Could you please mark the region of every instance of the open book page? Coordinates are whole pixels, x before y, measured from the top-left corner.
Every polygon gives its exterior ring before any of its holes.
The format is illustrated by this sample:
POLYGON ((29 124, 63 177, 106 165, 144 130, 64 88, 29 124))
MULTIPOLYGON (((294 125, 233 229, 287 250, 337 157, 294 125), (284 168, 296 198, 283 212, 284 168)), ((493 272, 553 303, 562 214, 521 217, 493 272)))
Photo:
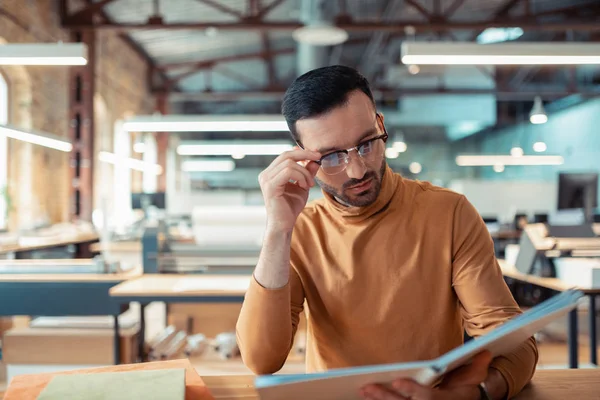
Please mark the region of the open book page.
POLYGON ((299 378, 301 375, 293 376, 272 376, 273 380, 268 380, 264 377, 258 377, 255 382, 255 387, 260 396, 260 400, 278 400, 282 399, 291 400, 364 400, 359 394, 360 388, 367 384, 378 382, 384 385, 400 378, 408 378, 429 384, 434 382, 437 376, 434 370, 430 368, 432 362, 418 362, 420 363, 397 364, 385 366, 374 370, 368 367, 352 369, 342 369, 321 374, 309 374, 312 378, 307 380, 299 378))
POLYGON ((366 384, 374 383, 387 384, 398 378, 405 377, 413 379, 422 384, 429 385, 433 383, 446 373, 469 362, 478 353, 487 349, 495 356, 511 351, 553 320, 563 316, 576 307, 579 299, 583 296, 582 292, 571 290, 559 294, 505 323, 486 335, 475 339, 433 360, 413 363, 400 363, 336 369, 327 372, 282 376, 260 376, 256 378, 255 386, 262 400, 285 398, 290 400, 310 398, 314 400, 327 399, 359 399, 358 390, 366 384))

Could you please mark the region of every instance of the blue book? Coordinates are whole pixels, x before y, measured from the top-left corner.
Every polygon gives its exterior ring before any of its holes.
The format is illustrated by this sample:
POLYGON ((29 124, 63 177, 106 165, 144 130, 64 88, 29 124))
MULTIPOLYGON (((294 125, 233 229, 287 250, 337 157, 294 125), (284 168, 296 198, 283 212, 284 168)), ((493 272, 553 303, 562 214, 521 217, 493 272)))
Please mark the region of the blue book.
POLYGON ((577 290, 567 290, 549 299, 506 322, 489 333, 468 342, 435 359, 408 363, 398 363, 334 369, 325 372, 285 375, 262 375, 255 378, 255 387, 262 400, 272 400, 285 398, 287 400, 326 400, 360 400, 359 389, 368 384, 376 383, 386 386, 398 378, 410 378, 424 385, 433 385, 445 374, 461 366, 469 363, 476 354, 488 349, 494 358, 512 351, 555 319, 562 317, 577 307, 579 299, 583 297, 583 293, 577 290))

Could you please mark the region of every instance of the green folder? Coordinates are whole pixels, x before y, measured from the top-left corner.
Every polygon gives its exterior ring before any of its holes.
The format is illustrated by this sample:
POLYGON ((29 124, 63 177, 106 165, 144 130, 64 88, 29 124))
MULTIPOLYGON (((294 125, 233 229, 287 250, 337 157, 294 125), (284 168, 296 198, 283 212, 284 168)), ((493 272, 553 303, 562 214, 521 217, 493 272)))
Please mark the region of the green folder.
POLYGON ((161 370, 152 370, 82 374, 58 375, 53 378, 36 400, 129 400, 133 399, 156 400, 185 400, 185 369, 165 369, 161 370))

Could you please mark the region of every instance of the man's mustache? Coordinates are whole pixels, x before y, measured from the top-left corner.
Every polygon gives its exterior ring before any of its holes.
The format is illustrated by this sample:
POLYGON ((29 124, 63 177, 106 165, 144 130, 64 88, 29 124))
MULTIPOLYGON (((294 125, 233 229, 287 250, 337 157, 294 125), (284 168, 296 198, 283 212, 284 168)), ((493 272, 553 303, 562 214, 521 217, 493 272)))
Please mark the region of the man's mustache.
POLYGON ((376 175, 374 171, 371 171, 366 173, 364 177, 361 179, 352 179, 348 181, 343 184, 342 189, 347 189, 350 187, 357 186, 373 178, 376 178, 376 175))

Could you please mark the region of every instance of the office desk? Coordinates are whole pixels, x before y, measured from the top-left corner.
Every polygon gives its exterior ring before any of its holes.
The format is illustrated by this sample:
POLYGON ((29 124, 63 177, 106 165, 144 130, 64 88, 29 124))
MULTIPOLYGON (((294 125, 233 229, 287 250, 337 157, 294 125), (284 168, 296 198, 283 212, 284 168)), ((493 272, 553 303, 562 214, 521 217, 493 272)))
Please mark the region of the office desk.
POLYGON ((119 363, 120 348, 118 318, 119 314, 128 307, 118 304, 110 299, 109 289, 119 283, 140 275, 140 268, 123 273, 112 274, 0 274, 0 316, 17 316, 21 315, 34 316, 77 316, 110 315, 114 317, 115 325, 115 346, 114 350, 115 364, 119 363))
POLYGON ((89 258, 91 254, 90 248, 89 248, 92 243, 98 242, 99 238, 98 234, 77 234, 79 235, 62 236, 58 236, 54 238, 50 237, 41 240, 36 244, 22 245, 16 244, 12 245, 0 246, 0 255, 11 255, 18 259, 25 259, 34 258, 30 256, 35 251, 66 247, 71 246, 75 246, 75 258, 89 258))
MULTIPOLYGON (((573 287, 556 278, 547 278, 523 273, 519 271, 512 265, 503 260, 498 260, 501 269, 504 276, 515 280, 550 289, 559 292, 564 291, 573 287)), ((593 288, 575 287, 589 297, 590 301, 588 309, 590 330, 590 362, 595 365, 598 365, 597 358, 597 342, 596 337, 597 333, 596 314, 596 297, 600 295, 600 288, 593 288)), ((577 314, 577 309, 573 309, 569 314, 568 337, 569 359, 569 366, 572 368, 578 368, 578 337, 577 314)))
MULTIPOLYGON (((244 296, 249 285, 251 276, 247 275, 221 275, 145 274, 142 276, 122 283, 113 287, 109 291, 114 303, 121 307, 133 302, 140 302, 140 317, 139 354, 144 355, 145 321, 144 310, 147 305, 153 302, 176 303, 206 303, 243 302, 244 296)), ((114 336, 116 341, 119 336, 114 336)))
MULTIPOLYGON (((513 399, 520 400, 554 400, 575 399, 579 400, 600 399, 600 370, 594 369, 580 369, 576 370, 537 370, 531 383, 518 395, 513 399)), ((254 376, 248 375, 241 376, 201 376, 215 400, 260 400, 253 386, 254 376)))

